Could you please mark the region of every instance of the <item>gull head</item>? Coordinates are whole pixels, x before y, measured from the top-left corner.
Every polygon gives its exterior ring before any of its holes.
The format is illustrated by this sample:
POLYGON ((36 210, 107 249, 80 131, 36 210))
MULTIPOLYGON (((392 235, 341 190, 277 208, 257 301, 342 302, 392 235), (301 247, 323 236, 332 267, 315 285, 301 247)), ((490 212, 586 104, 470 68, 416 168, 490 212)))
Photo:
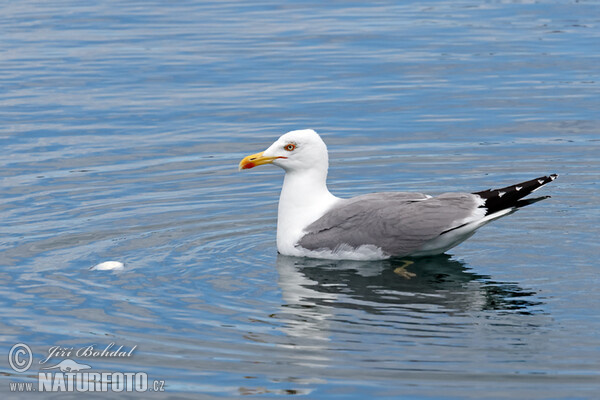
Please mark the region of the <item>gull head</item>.
POLYGON ((327 147, 319 135, 312 129, 291 131, 283 135, 267 149, 265 151, 247 156, 239 163, 239 170, 247 169, 266 164, 272 164, 281 167, 287 172, 292 172, 317 169, 327 171, 328 165, 328 158, 327 147))

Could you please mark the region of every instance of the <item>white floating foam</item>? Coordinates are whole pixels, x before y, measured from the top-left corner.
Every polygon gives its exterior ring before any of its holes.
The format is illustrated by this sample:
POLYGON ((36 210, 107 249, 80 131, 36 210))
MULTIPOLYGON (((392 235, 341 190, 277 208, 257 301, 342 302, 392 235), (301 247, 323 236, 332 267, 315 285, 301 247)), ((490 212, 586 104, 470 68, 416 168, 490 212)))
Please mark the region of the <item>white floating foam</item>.
POLYGON ((107 261, 96 265, 90 269, 93 270, 120 270, 124 268, 124 264, 122 262, 116 261, 107 261))

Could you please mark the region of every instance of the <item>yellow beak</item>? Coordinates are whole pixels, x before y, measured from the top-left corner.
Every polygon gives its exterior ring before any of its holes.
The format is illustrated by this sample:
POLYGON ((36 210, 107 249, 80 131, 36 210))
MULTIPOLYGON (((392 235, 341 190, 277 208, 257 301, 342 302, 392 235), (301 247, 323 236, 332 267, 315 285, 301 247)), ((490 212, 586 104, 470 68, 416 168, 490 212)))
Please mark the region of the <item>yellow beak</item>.
POLYGON ((263 152, 254 154, 250 155, 241 160, 239 164, 239 170, 252 168, 256 166, 272 163, 275 159, 282 158, 286 157, 267 157, 263 156, 263 152))

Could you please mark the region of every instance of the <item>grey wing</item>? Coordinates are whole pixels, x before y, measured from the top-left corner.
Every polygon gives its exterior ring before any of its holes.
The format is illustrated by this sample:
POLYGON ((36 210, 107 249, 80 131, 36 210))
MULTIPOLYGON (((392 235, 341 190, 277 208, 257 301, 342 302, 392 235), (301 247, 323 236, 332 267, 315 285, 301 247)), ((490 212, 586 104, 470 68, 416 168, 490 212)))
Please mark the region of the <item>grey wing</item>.
POLYGON ((465 193, 448 193, 433 198, 419 194, 395 193, 376 193, 346 200, 330 210, 323 216, 305 229, 305 234, 298 243, 301 247, 311 250, 327 249, 332 250, 343 244, 356 248, 362 245, 374 245, 391 255, 407 255, 421 248, 424 244, 446 232, 464 224, 476 215, 482 213, 477 211, 481 201, 474 195, 465 193))

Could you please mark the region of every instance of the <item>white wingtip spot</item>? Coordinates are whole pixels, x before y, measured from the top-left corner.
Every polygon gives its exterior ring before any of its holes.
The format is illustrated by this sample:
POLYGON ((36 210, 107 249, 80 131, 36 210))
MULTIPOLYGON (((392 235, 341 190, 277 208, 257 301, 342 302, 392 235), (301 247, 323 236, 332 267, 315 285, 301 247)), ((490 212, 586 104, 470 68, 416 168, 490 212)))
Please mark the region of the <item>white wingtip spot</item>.
POLYGON ((515 189, 516 191, 520 191, 522 188, 522 186, 516 186, 515 189))
POLYGON ((540 185, 544 183, 544 180, 540 179, 538 179, 538 182, 540 185))
POLYGON ((116 261, 107 261, 96 265, 91 268, 91 270, 121 270, 124 268, 124 264, 122 262, 116 261))
POLYGON ((506 192, 498 192, 498 197, 502 197, 505 193, 506 195, 506 192))
POLYGON ((557 177, 557 175, 551 175, 550 178, 552 181, 556 179, 557 177))

